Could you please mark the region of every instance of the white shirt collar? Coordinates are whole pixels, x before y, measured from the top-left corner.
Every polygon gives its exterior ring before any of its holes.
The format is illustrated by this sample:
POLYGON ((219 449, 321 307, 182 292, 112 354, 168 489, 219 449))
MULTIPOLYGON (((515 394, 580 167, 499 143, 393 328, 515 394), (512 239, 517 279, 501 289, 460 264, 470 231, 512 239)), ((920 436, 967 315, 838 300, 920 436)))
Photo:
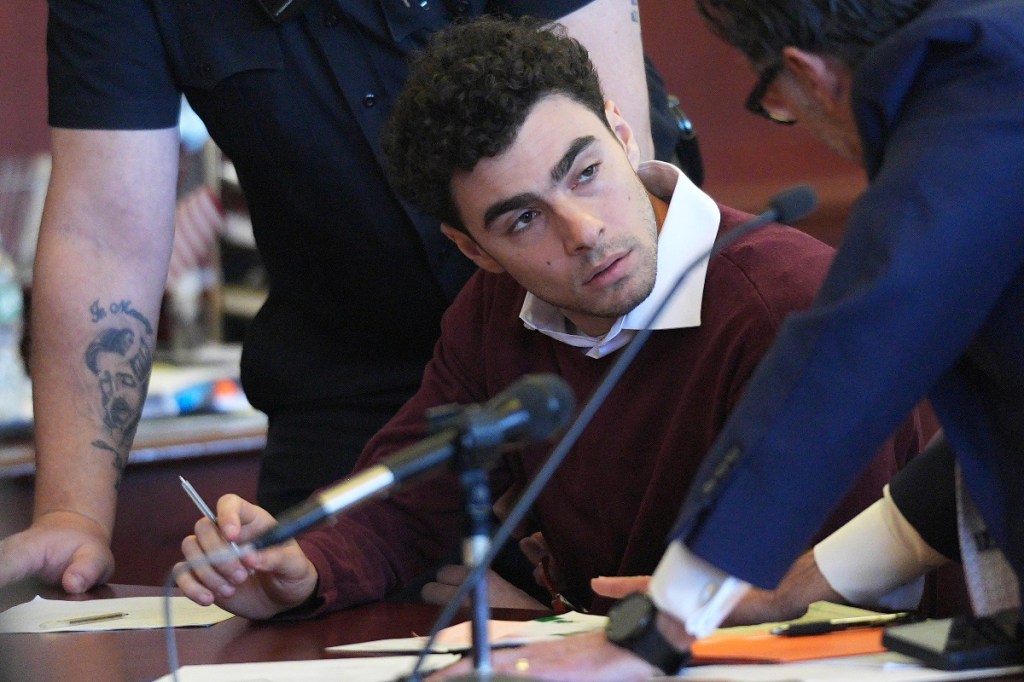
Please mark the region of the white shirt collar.
MULTIPOLYGON (((720 212, 714 201, 697 187, 676 166, 652 160, 639 166, 638 175, 649 192, 669 202, 669 208, 658 239, 657 270, 655 285, 650 295, 634 309, 617 320, 605 335, 598 337, 568 333, 564 316, 560 310, 527 292, 520 314, 525 326, 570 345, 588 349, 587 355, 598 359, 624 346, 645 323, 685 269, 695 260, 710 249, 717 235, 720 222, 720 212)), ((699 326, 707 264, 706 259, 692 270, 653 325, 653 329, 673 329, 699 326)))

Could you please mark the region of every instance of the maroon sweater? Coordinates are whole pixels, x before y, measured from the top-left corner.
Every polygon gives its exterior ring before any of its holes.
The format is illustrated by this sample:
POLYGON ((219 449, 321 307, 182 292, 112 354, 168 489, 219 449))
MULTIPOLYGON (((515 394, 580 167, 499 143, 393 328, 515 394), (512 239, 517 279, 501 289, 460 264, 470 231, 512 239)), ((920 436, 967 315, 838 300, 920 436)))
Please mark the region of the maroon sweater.
MULTIPOLYGON (((666 538, 700 462, 711 445, 788 312, 808 307, 833 257, 831 248, 794 229, 771 226, 745 237, 709 262, 699 328, 655 331, 534 505, 531 522, 542 531, 572 595, 590 595, 589 580, 596 576, 651 574, 666 547, 666 538)), ((526 292, 510 276, 480 272, 474 275, 446 313, 441 335, 419 391, 366 446, 357 468, 365 467, 425 437, 424 411, 439 404, 484 402, 526 373, 555 372, 568 382, 582 405, 618 354, 595 360, 580 350, 525 328, 518 316, 526 292)), ((335 525, 312 530, 299 543, 319 571, 319 609, 333 609, 379 599, 399 589, 453 551, 465 530, 461 489, 454 476, 443 474, 340 516, 335 525)), ((920 447, 917 429, 911 420, 883 450, 821 529, 824 536, 879 497, 884 484, 920 447)), ((552 448, 548 444, 505 455, 491 473, 495 500, 508 487, 526 485, 552 448)), ((723 232, 748 216, 722 207, 723 232)), ((593 607, 603 611, 608 603, 600 599, 593 607)))

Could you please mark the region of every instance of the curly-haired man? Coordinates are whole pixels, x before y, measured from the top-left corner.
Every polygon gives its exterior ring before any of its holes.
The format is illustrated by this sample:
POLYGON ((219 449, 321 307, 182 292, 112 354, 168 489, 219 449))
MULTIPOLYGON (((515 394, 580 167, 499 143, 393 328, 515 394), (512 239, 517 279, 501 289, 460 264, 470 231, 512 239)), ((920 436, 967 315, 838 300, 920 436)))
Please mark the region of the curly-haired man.
MULTIPOLYGON (((681 271, 708 249, 717 236, 748 217, 718 205, 669 164, 639 162, 636 138, 614 102, 604 100, 586 51, 578 43, 537 22, 490 20, 466 23, 439 34, 416 63, 394 113, 385 144, 396 188, 408 199, 444 222, 443 231, 480 269, 446 314, 441 336, 419 392, 367 446, 359 466, 366 467, 424 436, 423 411, 439 404, 483 402, 527 372, 554 372, 565 378, 579 397, 587 396, 681 271)), ((599 576, 651 573, 664 549, 664 540, 687 486, 785 315, 808 305, 832 256, 830 248, 791 228, 775 225, 737 241, 692 276, 676 295, 645 346, 535 505, 530 530, 542 533, 561 582, 554 586, 572 601, 602 612, 609 602, 590 593, 590 580, 599 576)), ((182 575, 178 583, 191 598, 258 618, 301 605, 309 613, 380 598, 401 588, 444 559, 460 539, 462 497, 455 475, 443 475, 426 486, 409 488, 380 503, 364 506, 286 547, 242 560, 258 573, 250 577, 238 562, 182 575)), ((910 426, 888 445, 823 530, 833 527, 878 497, 883 483, 917 447, 917 432, 910 426)), ((491 473, 495 498, 523 486, 544 462, 543 446, 506 453, 491 473)), ((223 534, 231 540, 248 540, 274 524, 271 516, 234 496, 218 504, 223 534)), ((224 547, 215 526, 201 521, 183 546, 189 559, 224 547)))

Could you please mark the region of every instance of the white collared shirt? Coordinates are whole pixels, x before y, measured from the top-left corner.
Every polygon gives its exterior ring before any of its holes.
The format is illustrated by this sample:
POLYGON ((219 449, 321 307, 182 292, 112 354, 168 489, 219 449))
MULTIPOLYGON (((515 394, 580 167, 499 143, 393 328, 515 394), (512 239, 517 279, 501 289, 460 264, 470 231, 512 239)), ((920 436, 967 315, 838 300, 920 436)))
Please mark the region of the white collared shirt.
MULTIPOLYGON (((567 331, 566 319, 560 309, 527 292, 520 314, 525 326, 569 345, 587 349, 586 355, 593 358, 601 358, 621 348, 632 339, 636 331, 646 327, 653 313, 686 268, 711 248, 719 230, 720 212, 715 202, 697 187, 677 167, 662 162, 653 161, 640 164, 638 174, 648 191, 669 202, 669 208, 658 238, 656 282, 649 296, 631 311, 617 319, 608 332, 599 338, 567 331)), ((699 326, 707 262, 706 258, 703 263, 693 268, 666 307, 652 324, 652 329, 675 329, 699 326)))

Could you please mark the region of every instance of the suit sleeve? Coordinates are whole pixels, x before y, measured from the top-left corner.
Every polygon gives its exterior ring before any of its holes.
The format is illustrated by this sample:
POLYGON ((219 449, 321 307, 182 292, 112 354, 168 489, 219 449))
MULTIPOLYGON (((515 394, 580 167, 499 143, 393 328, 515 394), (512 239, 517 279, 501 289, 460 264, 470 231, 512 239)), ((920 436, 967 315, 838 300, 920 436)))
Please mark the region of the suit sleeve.
POLYGON ((776 584, 846 486, 919 399, 950 372, 979 334, 1020 269, 1024 243, 1019 217, 1024 214, 1024 195, 1010 178, 1024 177, 1024 135, 1018 91, 1004 85, 1024 78, 1024 60, 976 46, 968 34, 963 43, 906 55, 887 87, 860 88, 881 94, 856 100, 860 120, 885 119, 878 141, 866 134, 866 145, 881 148, 870 186, 853 209, 845 240, 812 310, 790 317, 713 449, 687 499, 674 532, 694 553, 732 574, 766 588, 776 584), (945 144, 950 130, 957 130, 957 145, 945 144))

